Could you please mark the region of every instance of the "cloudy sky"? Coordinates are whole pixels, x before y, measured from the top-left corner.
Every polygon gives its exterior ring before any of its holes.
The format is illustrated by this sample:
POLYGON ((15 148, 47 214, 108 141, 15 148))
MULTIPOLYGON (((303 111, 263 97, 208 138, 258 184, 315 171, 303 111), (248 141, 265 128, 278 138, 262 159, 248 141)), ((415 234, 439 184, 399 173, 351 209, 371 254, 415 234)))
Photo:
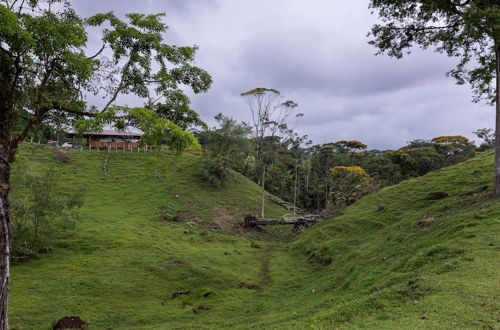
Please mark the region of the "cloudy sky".
POLYGON ((214 85, 206 94, 192 95, 192 106, 209 124, 213 124, 213 116, 220 112, 240 120, 250 121, 250 113, 246 103, 239 94, 256 87, 277 88, 285 98, 299 103, 298 111, 305 114, 297 129, 301 134, 307 134, 316 144, 346 139, 360 139, 373 149, 399 148, 412 139, 427 139, 441 135, 464 135, 474 139, 472 131, 484 127, 494 127, 494 109, 489 106, 472 103, 469 86, 456 86, 451 78, 446 78, 445 73, 454 67, 454 61, 442 55, 416 49, 411 55, 399 61, 385 56, 374 56, 376 50, 367 44, 366 34, 377 18, 369 13, 368 0, 345 1, 337 0, 130 0, 71 0, 80 15, 87 16, 100 12, 113 11, 120 15, 130 12, 153 13, 166 12, 165 21, 170 28, 166 36, 167 42, 178 45, 199 45, 196 64, 212 74, 214 85))

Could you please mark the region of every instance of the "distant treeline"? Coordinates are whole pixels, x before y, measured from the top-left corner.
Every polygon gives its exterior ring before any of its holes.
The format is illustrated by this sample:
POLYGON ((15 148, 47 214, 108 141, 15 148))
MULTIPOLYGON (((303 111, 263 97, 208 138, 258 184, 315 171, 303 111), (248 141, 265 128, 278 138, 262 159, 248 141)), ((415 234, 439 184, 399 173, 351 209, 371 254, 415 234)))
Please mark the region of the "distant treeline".
MULTIPOLYGON (((286 134, 264 137, 261 142, 264 146, 265 179, 264 184, 267 191, 295 204, 299 207, 311 210, 321 210, 328 206, 341 207, 350 204, 368 191, 394 184, 406 179, 423 175, 431 171, 469 159, 479 152, 491 149, 494 144, 492 130, 482 129, 474 133, 484 141, 478 148, 464 136, 442 136, 427 140, 416 140, 408 142, 406 146, 396 150, 369 150, 365 144, 360 141, 340 141, 313 146, 305 137, 300 137, 289 129, 286 134)), ((251 128, 246 124, 237 122, 220 114, 217 118, 219 126, 196 133, 204 150, 202 163, 200 171, 203 177, 219 186, 223 185, 229 174, 229 168, 239 172, 261 185, 257 171, 253 146, 257 142, 251 136, 251 128)))

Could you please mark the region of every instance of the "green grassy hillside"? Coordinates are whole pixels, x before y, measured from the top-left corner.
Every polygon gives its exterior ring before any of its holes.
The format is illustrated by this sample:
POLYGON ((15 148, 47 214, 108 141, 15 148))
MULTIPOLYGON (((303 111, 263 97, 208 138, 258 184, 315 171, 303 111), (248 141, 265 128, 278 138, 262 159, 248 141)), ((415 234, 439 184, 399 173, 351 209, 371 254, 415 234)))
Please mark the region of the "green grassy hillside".
POLYGON ((294 243, 295 249, 307 255, 312 262, 326 265, 316 283, 316 292, 322 295, 324 304, 330 306, 300 321, 324 325, 331 323, 354 327, 389 328, 432 328, 441 329, 454 327, 494 329, 500 327, 500 202, 491 198, 493 158, 491 153, 467 161, 385 189, 364 198, 350 207, 341 215, 314 228, 294 243), (377 206, 382 202, 386 209, 380 212, 377 206))
MULTIPOLYGON (((365 197, 338 216, 313 227, 290 242, 275 240, 266 235, 245 232, 236 224, 245 213, 257 213, 259 187, 236 173, 227 186, 219 191, 194 176, 197 159, 192 155, 164 156, 170 172, 164 180, 158 181, 145 165, 153 156, 149 154, 112 153, 110 159, 110 177, 105 179, 102 169, 104 153, 72 152, 70 163, 57 163, 47 149, 27 146, 21 151, 37 168, 57 164, 56 169, 65 179, 60 188, 79 186, 85 190, 85 202, 76 231, 40 258, 13 265, 10 318, 12 327, 20 329, 47 329, 63 316, 76 314, 88 322, 91 329, 248 328, 346 328, 496 328, 500 327, 499 302, 500 203, 491 199, 492 155, 483 155, 456 166, 390 187, 365 197), (181 217, 182 222, 162 221, 162 215, 181 217), (173 298, 172 294, 178 291, 191 291, 173 298), (381 202, 387 207, 384 211, 377 211, 381 202), (222 231, 213 231, 214 222, 222 231)), ((276 205, 266 205, 271 217, 284 213, 276 205)))
MULTIPOLYGON (((51 150, 27 144, 22 150, 19 158, 30 158, 29 166, 33 168, 53 167, 62 179, 58 188, 61 192, 77 187, 84 192, 84 205, 81 210, 81 219, 74 234, 63 241, 51 252, 35 260, 14 264, 12 274, 10 319, 12 326, 21 329, 39 329, 48 328, 64 315, 78 315, 96 329, 111 328, 164 328, 164 324, 182 324, 195 316, 193 311, 202 306, 213 309, 212 301, 219 301, 223 309, 231 306, 224 301, 235 292, 243 296, 251 296, 257 291, 244 288, 262 285, 259 275, 263 272, 260 255, 266 242, 255 242, 261 249, 252 248, 251 243, 265 236, 228 234, 242 231, 237 223, 242 220, 244 214, 258 212, 260 188, 239 174, 234 174, 226 188, 219 190, 196 178, 197 158, 189 154, 164 156, 163 160, 168 166, 167 176, 161 181, 156 180, 152 171, 148 170, 146 164, 155 157, 148 153, 111 152, 109 163, 110 178, 106 179, 103 172, 104 152, 72 151, 69 162, 63 163, 54 159, 51 150), (193 293, 171 300, 171 294, 180 290, 189 290, 193 293), (181 218, 181 222, 163 221, 162 216, 181 218), (211 228, 215 222, 223 231, 217 232, 211 228)), ((283 214, 282 209, 274 204, 267 204, 268 215, 277 216, 283 214)), ((200 314, 209 314, 201 308, 200 314)))

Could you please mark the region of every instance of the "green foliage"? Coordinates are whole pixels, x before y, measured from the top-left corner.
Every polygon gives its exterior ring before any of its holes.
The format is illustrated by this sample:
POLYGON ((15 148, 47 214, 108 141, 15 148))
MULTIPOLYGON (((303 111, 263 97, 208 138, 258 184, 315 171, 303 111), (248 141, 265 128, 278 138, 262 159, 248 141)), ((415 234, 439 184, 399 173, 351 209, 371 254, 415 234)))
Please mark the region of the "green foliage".
POLYGON ((465 160, 474 156, 475 146, 469 142, 468 138, 461 136, 442 136, 431 139, 435 148, 438 153, 444 156, 447 165, 454 164, 465 160))
POLYGON ((176 150, 182 150, 187 146, 196 144, 192 135, 183 131, 190 127, 203 124, 199 117, 189 106, 189 99, 179 85, 189 86, 195 93, 206 92, 212 83, 210 75, 205 71, 193 65, 196 47, 180 47, 165 43, 166 25, 162 22, 163 14, 127 14, 123 20, 111 12, 95 15, 87 19, 80 18, 67 1, 48 1, 11 2, 0 6, 0 55, 7 85, 11 87, 6 104, 8 108, 2 110, 9 114, 2 123, 7 131, 14 130, 12 141, 13 149, 38 125, 46 124, 56 132, 75 124, 80 131, 102 129, 106 124, 122 130, 131 125, 144 129, 146 144, 157 144, 160 134, 164 134, 163 143, 176 150), (94 33, 102 33, 102 49, 90 57, 87 53, 87 34, 90 26, 94 33), (130 94, 145 102, 143 107, 131 108, 116 105, 119 95, 130 94), (106 103, 101 109, 89 103, 85 97, 89 92, 105 98, 106 103))
POLYGON ((495 134, 493 130, 489 128, 481 128, 483 129, 479 129, 472 133, 474 134, 479 138, 483 140, 483 142, 478 149, 478 151, 484 151, 492 149, 494 149, 495 145, 495 134))
POLYGON ((251 145, 248 136, 252 130, 244 123, 238 124, 236 121, 221 114, 214 116, 219 126, 199 133, 199 137, 202 142, 205 149, 200 166, 200 175, 217 186, 220 187, 227 181, 230 175, 229 169, 242 171, 244 167, 251 150, 251 145))
POLYGON ((159 103, 152 106, 159 117, 167 119, 171 121, 180 127, 184 130, 191 128, 199 127, 206 128, 206 124, 201 120, 198 113, 191 109, 189 105, 190 100, 184 94, 180 95, 176 92, 171 92, 173 93, 169 93, 169 99, 164 103, 159 103))
POLYGON ((332 183, 330 197, 333 203, 337 208, 350 205, 360 198, 364 194, 367 192, 371 184, 371 179, 364 169, 359 166, 334 166, 330 171, 332 178, 332 183))
POLYGON ((17 161, 17 170, 13 179, 15 183, 13 187, 16 193, 12 194, 10 200, 13 210, 13 217, 11 251, 13 260, 24 259, 35 256, 54 247, 55 240, 67 234, 69 230, 73 229, 79 218, 78 210, 83 204, 83 191, 75 187, 68 191, 61 192, 59 188, 62 176, 56 175, 53 168, 36 171, 29 169, 29 163, 27 159, 22 159, 17 161))
POLYGON ((334 143, 335 149, 336 147, 339 152, 353 152, 365 150, 367 149, 367 145, 366 145, 360 141, 356 140, 346 141, 347 140, 343 140, 334 143))
POLYGON ((227 158, 220 156, 214 155, 216 156, 206 156, 201 159, 199 167, 199 174, 202 179, 206 180, 215 186, 220 188, 227 182, 230 177, 230 170, 227 166, 227 158))
POLYGON ((433 170, 436 170, 446 165, 450 165, 465 160, 474 156, 473 153, 462 154, 462 156, 452 159, 451 158, 447 164, 445 157, 434 147, 416 147, 412 148, 403 148, 408 154, 412 158, 413 167, 410 172, 404 173, 412 177, 423 175, 433 170))
POLYGON ((401 172, 401 167, 395 162, 393 162, 390 156, 390 152, 381 155, 377 154, 373 154, 366 158, 363 163, 363 167, 370 175, 374 180, 376 182, 382 186, 392 185, 398 183, 403 179, 403 175, 401 172))
POLYGON ((455 78, 458 84, 471 83, 475 96, 474 100, 479 101, 482 97, 493 104, 495 97, 495 70, 496 66, 495 51, 500 45, 500 7, 496 1, 484 0, 465 1, 419 0, 404 1, 398 0, 372 0, 370 6, 373 10, 377 11, 381 19, 381 23, 375 24, 370 32, 373 39, 369 42, 382 52, 400 59, 414 45, 418 45, 423 48, 435 47, 436 51, 459 59, 457 67, 448 73, 455 78))
POLYGON ((247 96, 264 95, 269 93, 279 95, 280 93, 279 91, 275 89, 261 88, 255 88, 246 92, 241 93, 241 96, 247 96))
POLYGON ((399 166, 402 177, 405 178, 413 177, 423 175, 433 170, 439 169, 445 165, 445 159, 443 155, 437 152, 437 150, 432 146, 420 146, 414 143, 397 150, 387 152, 387 157, 395 164, 399 166))

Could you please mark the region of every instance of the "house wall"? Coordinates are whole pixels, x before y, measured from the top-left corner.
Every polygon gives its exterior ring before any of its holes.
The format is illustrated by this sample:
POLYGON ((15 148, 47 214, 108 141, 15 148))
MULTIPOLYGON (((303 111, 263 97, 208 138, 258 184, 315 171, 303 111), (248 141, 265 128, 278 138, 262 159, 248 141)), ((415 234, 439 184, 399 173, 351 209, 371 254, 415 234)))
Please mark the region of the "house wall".
POLYGON ((93 148, 106 148, 131 149, 129 148, 136 149, 138 146, 138 142, 108 142, 96 141, 92 140, 89 142, 89 146, 93 148))

